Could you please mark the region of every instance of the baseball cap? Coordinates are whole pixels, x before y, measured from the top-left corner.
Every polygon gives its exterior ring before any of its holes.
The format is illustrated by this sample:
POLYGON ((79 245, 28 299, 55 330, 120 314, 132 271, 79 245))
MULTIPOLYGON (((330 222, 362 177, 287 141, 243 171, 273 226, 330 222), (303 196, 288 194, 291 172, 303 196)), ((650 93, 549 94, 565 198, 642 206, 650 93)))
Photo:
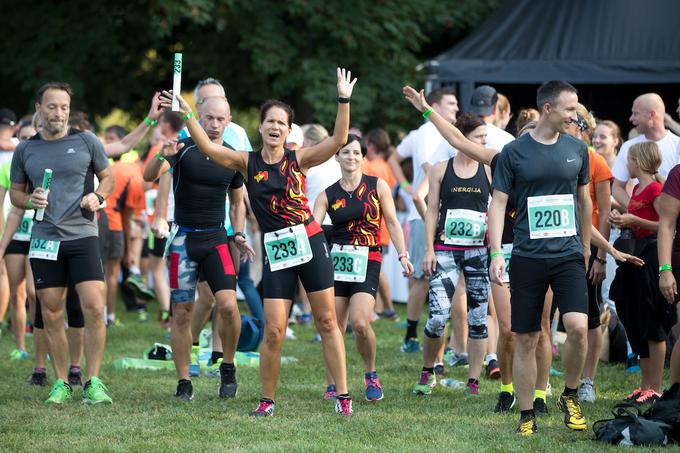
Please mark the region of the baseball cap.
POLYGON ((11 110, 7 108, 4 108, 0 109, 0 124, 12 126, 16 124, 16 120, 17 120, 15 113, 11 110))
POLYGON ((470 103, 470 111, 481 116, 486 116, 492 113, 498 100, 498 96, 496 91, 493 87, 486 85, 482 85, 475 89, 472 95, 470 103))
POLYGON ((300 147, 304 146, 303 145, 304 139, 304 135, 300 126, 294 123, 291 126, 291 130, 290 134, 286 137, 286 144, 290 144, 292 143, 296 144, 300 147))

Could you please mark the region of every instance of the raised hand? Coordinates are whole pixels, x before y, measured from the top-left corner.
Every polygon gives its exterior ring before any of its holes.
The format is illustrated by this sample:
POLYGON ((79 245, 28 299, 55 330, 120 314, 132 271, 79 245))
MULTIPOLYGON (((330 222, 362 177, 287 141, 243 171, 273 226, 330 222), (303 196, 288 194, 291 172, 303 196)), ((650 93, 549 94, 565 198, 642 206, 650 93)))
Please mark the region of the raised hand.
POLYGON ((165 141, 162 146, 160 153, 163 157, 167 157, 176 155, 184 146, 184 143, 178 144, 178 141, 174 139, 170 139, 165 141))
POLYGON ((407 85, 401 89, 406 100, 410 102, 415 108, 421 112, 424 112, 431 107, 427 103, 424 93, 424 90, 417 91, 413 88, 407 85))
POLYGON ((351 79, 351 71, 338 67, 337 70, 337 89, 339 97, 350 98, 355 84, 358 78, 351 79))
POLYGON ((158 120, 162 112, 161 101, 161 92, 156 92, 153 97, 151 103, 150 109, 148 115, 149 120, 154 121, 158 120))
MULTIPOLYGON (((173 94, 172 90, 166 91, 164 90, 160 97, 160 106, 164 109, 172 109, 172 104, 173 94)), ((191 108, 188 103, 187 103, 178 92, 177 97, 176 95, 179 105, 179 113, 184 116, 188 115, 191 110, 191 108)))

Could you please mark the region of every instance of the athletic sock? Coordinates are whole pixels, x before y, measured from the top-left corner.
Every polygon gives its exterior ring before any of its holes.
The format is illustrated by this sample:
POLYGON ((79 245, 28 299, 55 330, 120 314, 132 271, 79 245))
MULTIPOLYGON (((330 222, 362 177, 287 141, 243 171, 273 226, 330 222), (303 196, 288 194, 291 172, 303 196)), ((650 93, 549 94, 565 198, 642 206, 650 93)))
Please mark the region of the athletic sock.
POLYGON ((528 409, 530 410, 522 410, 520 413, 520 420, 525 420, 529 418, 535 418, 535 414, 533 409, 528 409))
POLYGON ((577 396, 577 389, 573 388, 569 388, 565 386, 563 393, 564 396, 577 396))
POLYGON ((191 380, 189 379, 180 379, 179 381, 178 379, 178 384, 187 383, 191 384, 191 380))
POLYGON ((512 394, 514 394, 514 387, 512 382, 508 384, 500 384, 500 391, 502 392, 506 392, 512 394))
POLYGON ((260 398, 260 402, 264 402, 272 404, 274 404, 274 400, 266 398, 260 398))
POLYGON ((632 348, 629 342, 627 340, 626 345, 627 350, 627 354, 629 357, 632 353, 633 354, 632 348))
POLYGON ((81 368, 79 365, 73 365, 73 363, 70 367, 69 372, 80 372, 81 368))
POLYGON ((199 346, 199 342, 197 341, 192 343, 192 347, 197 347, 199 346))
POLYGON ((342 400, 347 400, 351 399, 349 394, 348 393, 344 393, 346 394, 337 395, 337 399, 342 400))
POLYGON ((110 313, 112 314, 107 314, 107 319, 108 323, 114 323, 115 321, 115 313, 110 313))
POLYGON ((210 359, 211 363, 213 364, 217 363, 218 360, 223 358, 223 352, 213 351, 210 359))
POLYGON ((478 385, 479 383, 479 381, 477 379, 473 378, 469 378, 468 380, 468 384, 474 384, 478 385))
POLYGON ((131 274, 137 275, 141 275, 141 271, 139 267, 137 266, 130 266, 128 269, 131 274))
POLYGON ((434 372, 434 367, 428 368, 429 367, 424 367, 423 366, 422 371, 430 372, 428 373, 433 374, 434 372))
POLYGON ((546 399, 546 393, 548 393, 544 390, 540 390, 536 389, 534 395, 534 399, 542 399, 545 403, 546 399))
POLYGON ((405 342, 412 338, 417 339, 417 330, 419 322, 419 320, 411 321, 413 320, 407 320, 407 330, 405 338, 405 342))
POLYGON ((38 367, 34 368, 34 373, 41 374, 45 374, 46 372, 46 368, 41 368, 38 367))
POLYGON ((497 355, 498 354, 493 353, 491 354, 487 354, 485 360, 485 362, 488 366, 488 363, 492 360, 498 360, 497 355))

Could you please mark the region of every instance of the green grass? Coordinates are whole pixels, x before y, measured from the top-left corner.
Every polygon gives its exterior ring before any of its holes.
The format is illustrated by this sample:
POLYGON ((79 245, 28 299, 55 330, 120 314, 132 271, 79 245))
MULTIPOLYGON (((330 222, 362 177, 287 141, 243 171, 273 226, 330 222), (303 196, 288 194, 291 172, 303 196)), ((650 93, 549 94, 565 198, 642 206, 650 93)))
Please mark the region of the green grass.
MULTIPOLYGON (((180 403, 173 398, 177 378, 172 372, 122 371, 113 369, 112 360, 121 357, 138 357, 155 341, 166 342, 156 322, 141 324, 121 307, 119 312, 125 327, 109 331, 102 376, 115 403, 106 407, 86 407, 80 403, 81 390, 76 390, 76 400, 62 407, 47 407, 43 404, 49 389, 29 387, 25 382, 32 369, 32 362, 10 362, 7 357, 13 346, 13 338, 5 332, 0 343, 0 451, 231 451, 505 451, 576 452, 611 449, 594 441, 591 429, 581 433, 570 432, 564 427, 553 397, 549 401, 551 415, 539 420, 539 435, 525 440, 514 434, 519 414, 501 415, 493 413, 499 383, 485 380, 481 384, 482 397, 465 398, 462 391, 437 387, 430 397, 417 397, 411 393, 423 362, 420 354, 403 354, 398 350, 403 331, 389 321, 379 321, 373 325, 379 340, 378 367, 386 397, 376 404, 363 401, 363 366, 350 335, 346 337, 350 391, 355 398, 353 418, 343 419, 334 414, 332 402, 322 401, 324 379, 320 345, 309 342, 315 332, 309 328, 295 327, 298 340, 285 342, 283 354, 298 357, 299 363, 284 365, 277 394, 276 417, 255 420, 247 415, 256 406, 259 394, 258 369, 242 367, 238 369, 239 397, 225 402, 217 397, 218 379, 194 378, 195 400, 190 403, 180 403)), ((609 416, 611 406, 637 385, 638 376, 625 373, 622 367, 602 364, 597 379, 598 403, 584 406, 590 423, 609 416)), ((461 380, 466 378, 465 370, 447 368, 447 375, 461 380)), ((551 378, 556 393, 564 386, 561 378, 551 378)), ((53 382, 53 372, 47 372, 53 382)))

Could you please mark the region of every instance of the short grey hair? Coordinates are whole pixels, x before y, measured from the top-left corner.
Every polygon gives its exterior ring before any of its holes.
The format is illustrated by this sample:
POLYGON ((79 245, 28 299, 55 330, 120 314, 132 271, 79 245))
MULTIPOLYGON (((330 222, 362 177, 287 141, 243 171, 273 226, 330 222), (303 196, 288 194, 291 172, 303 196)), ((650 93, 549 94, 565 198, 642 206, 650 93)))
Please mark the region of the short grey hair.
POLYGON ((205 79, 198 82, 194 91, 194 98, 196 105, 199 105, 199 90, 203 87, 209 85, 214 85, 219 86, 223 94, 226 98, 226 94, 223 86, 219 80, 211 77, 205 79))

